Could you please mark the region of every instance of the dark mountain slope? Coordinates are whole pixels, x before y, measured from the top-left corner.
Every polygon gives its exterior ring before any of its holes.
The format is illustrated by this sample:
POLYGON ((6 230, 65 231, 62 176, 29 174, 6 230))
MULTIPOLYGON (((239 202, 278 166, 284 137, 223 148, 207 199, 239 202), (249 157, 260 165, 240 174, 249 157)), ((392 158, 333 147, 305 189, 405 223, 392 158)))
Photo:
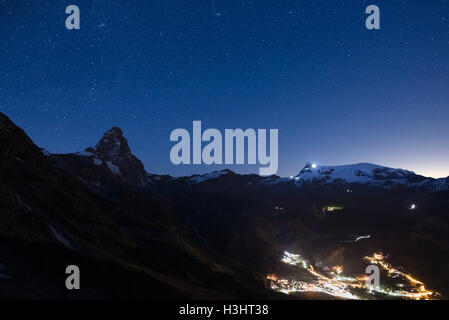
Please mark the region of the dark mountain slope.
MULTIPOLYGON (((248 288, 248 279, 230 265, 225 267, 207 253, 188 227, 175 215, 170 202, 140 191, 136 194, 131 188, 126 192, 121 191, 112 200, 100 199, 89 190, 78 178, 52 165, 21 129, 17 127, 5 116, 0 113, 0 234, 2 238, 0 250, 0 295, 5 297, 64 298, 144 297, 161 298, 187 297, 194 298, 228 298, 259 295, 254 290, 248 288), (82 266, 86 290, 70 296, 64 287, 65 267, 68 263, 82 266), (117 284, 119 288, 113 288, 113 283, 117 284)), ((108 141, 102 140, 97 146, 96 155, 106 161, 114 161, 126 178, 118 183, 129 182, 143 171, 139 160, 130 155, 129 149, 121 147, 116 154, 107 148, 108 141)), ((113 130, 114 137, 118 130, 113 130)))
POLYGON ((2 234, 28 240, 37 240, 54 242, 59 241, 74 249, 90 246, 101 248, 123 250, 132 245, 98 204, 93 196, 81 185, 74 181, 52 166, 46 158, 21 129, 17 127, 5 116, 0 114, 0 195, 1 217, 0 230, 2 234))
POLYGON ((406 268, 441 293, 446 293, 449 241, 449 202, 444 179, 430 180, 399 169, 386 169, 371 165, 358 165, 332 168, 312 167, 296 179, 242 175, 226 170, 188 177, 177 178, 147 174, 138 159, 132 154, 120 128, 110 129, 95 147, 82 152, 65 155, 43 155, 22 130, 0 115, 0 296, 8 297, 59 298, 88 298, 119 297, 164 298, 182 297, 197 298, 264 298, 278 296, 266 289, 264 280, 267 273, 282 271, 279 259, 284 250, 300 253, 320 265, 343 264, 346 269, 363 274, 362 265, 354 263, 365 255, 380 251, 391 254, 394 262, 406 268), (64 268, 68 264, 79 264, 83 270, 86 290, 72 296, 63 288, 64 268), (353 239, 366 235, 371 236, 358 242, 353 239))

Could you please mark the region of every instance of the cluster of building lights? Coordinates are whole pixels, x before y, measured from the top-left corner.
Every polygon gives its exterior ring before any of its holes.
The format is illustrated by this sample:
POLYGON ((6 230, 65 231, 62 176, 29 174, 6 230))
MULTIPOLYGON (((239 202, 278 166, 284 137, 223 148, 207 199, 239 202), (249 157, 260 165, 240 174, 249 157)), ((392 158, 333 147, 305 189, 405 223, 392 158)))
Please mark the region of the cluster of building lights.
MULTIPOLYGON (((343 266, 333 266, 330 273, 326 275, 315 270, 312 264, 298 254, 293 254, 285 251, 281 262, 288 264, 301 267, 309 272, 315 279, 309 282, 293 280, 279 279, 274 273, 267 276, 271 289, 287 294, 295 292, 319 292, 338 297, 348 299, 362 299, 350 291, 353 289, 361 289, 371 294, 378 293, 398 297, 403 297, 413 299, 429 299, 434 293, 425 289, 424 284, 420 281, 407 274, 402 272, 385 262, 385 257, 380 253, 376 253, 371 256, 364 257, 364 260, 372 264, 379 265, 382 269, 386 270, 389 277, 396 278, 401 277, 407 280, 411 289, 407 291, 403 289, 396 290, 389 288, 384 288, 369 286, 366 282, 369 276, 365 275, 354 277, 350 277, 343 275, 343 266)), ((398 284, 398 287, 403 287, 403 284, 398 284)))
POLYGON ((427 290, 422 282, 414 278, 410 275, 403 272, 393 267, 385 261, 385 256, 381 253, 376 253, 371 256, 364 257, 364 260, 368 261, 369 263, 378 265, 388 273, 388 276, 395 278, 401 277, 407 280, 412 288, 412 291, 398 290, 394 291, 390 290, 375 289, 376 291, 394 296, 400 296, 417 299, 427 299, 434 295, 434 292, 427 290))

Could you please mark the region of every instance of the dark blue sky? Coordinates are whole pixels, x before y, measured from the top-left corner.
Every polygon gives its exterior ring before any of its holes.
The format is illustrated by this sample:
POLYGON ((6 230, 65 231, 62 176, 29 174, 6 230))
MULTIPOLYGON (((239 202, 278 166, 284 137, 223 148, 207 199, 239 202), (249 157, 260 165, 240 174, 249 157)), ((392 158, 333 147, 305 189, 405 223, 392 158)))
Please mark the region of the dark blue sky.
MULTIPOLYGON (((27 132, 38 145, 56 153, 78 151, 95 144, 106 130, 115 125, 122 127, 133 151, 144 163, 148 172, 180 175, 211 171, 218 167, 171 165, 169 133, 178 126, 191 131, 192 120, 202 120, 204 128, 279 128, 279 175, 286 176, 297 174, 307 160, 327 165, 367 162, 413 170, 422 174, 440 177, 449 174, 449 1, 440 0, 418 1, 373 0, 315 1, 183 0, 92 0, 48 1, 0 0, 0 109, 27 132), (381 12, 381 30, 368 31, 365 27, 365 8, 371 4, 379 5, 381 12), (77 4, 81 11, 81 30, 65 29, 65 6, 77 4)), ((258 172, 259 166, 229 166, 237 172, 258 172)))

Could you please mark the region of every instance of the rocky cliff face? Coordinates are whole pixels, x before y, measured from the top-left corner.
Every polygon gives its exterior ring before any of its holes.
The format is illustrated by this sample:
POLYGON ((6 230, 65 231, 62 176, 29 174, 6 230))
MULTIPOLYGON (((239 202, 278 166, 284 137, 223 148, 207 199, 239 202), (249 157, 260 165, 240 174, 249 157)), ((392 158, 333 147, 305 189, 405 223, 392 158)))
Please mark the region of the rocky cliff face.
POLYGON ((106 132, 94 148, 90 147, 81 152, 66 154, 52 154, 48 156, 57 166, 79 178, 92 189, 98 193, 105 195, 118 191, 125 190, 136 190, 148 187, 154 180, 152 175, 147 174, 141 161, 133 155, 121 129, 116 126, 106 132))
POLYGON ((146 174, 142 162, 132 154, 127 141, 124 137, 121 129, 117 127, 114 127, 106 132, 94 149, 89 149, 96 157, 107 164, 112 174, 120 175, 131 184, 137 184, 144 185, 145 183, 146 174))

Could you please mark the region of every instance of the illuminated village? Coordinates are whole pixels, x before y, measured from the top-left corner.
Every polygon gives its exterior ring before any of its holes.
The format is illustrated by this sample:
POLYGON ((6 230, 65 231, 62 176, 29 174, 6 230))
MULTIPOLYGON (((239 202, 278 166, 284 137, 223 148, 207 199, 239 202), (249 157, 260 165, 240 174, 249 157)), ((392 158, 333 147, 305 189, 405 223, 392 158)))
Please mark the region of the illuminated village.
POLYGON ((310 281, 302 281, 282 279, 278 278, 274 273, 267 276, 268 284, 271 289, 285 294, 289 294, 299 292, 311 292, 322 293, 339 298, 357 300, 370 298, 370 296, 379 295, 418 300, 435 298, 438 294, 426 289, 424 284, 410 275, 398 270, 385 261, 385 256, 381 253, 376 253, 371 256, 364 257, 363 260, 372 265, 377 265, 381 269, 385 271, 390 279, 396 280, 397 284, 390 287, 383 285, 376 287, 367 284, 368 275, 364 275, 352 277, 343 275, 343 266, 333 266, 329 272, 318 272, 310 262, 298 254, 293 254, 285 251, 281 261, 286 264, 296 266, 305 270, 314 278, 310 281))

